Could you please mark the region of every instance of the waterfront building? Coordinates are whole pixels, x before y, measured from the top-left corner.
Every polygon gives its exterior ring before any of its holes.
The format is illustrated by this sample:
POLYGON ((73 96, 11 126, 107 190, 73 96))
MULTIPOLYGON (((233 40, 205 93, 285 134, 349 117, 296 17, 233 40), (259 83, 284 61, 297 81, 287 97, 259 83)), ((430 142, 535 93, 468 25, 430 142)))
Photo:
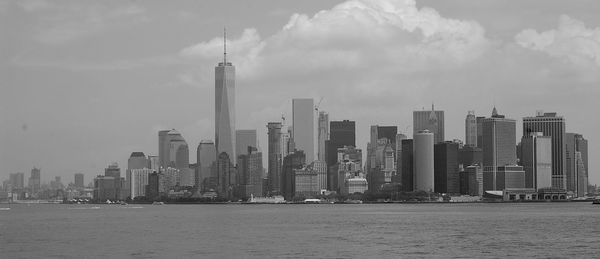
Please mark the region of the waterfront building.
POLYGON ((93 196, 96 201, 103 202, 107 200, 116 201, 121 199, 121 178, 116 178, 112 176, 106 176, 98 175, 94 180, 94 191, 93 196))
POLYGON ((400 157, 401 162, 400 175, 401 183, 400 181, 402 191, 409 192, 414 191, 414 155, 413 157, 414 150, 413 139, 403 139, 401 142, 402 149, 402 153, 400 157))
POLYGON ((209 184, 208 185, 209 179, 213 174, 212 169, 214 164, 216 160, 216 148, 214 142, 211 140, 201 140, 197 148, 197 163, 195 181, 195 185, 199 187, 203 191, 207 191, 209 184))
POLYGON ((320 193, 319 182, 319 176, 317 172, 308 167, 300 169, 293 169, 294 178, 294 197, 312 198, 320 193))
POLYGON ((492 171, 486 171, 484 168, 483 177, 483 185, 484 191, 488 191, 492 190, 501 191, 506 189, 525 188, 525 172, 522 166, 510 165, 496 167, 496 172, 492 171))
POLYGON ((161 173, 154 171, 152 173, 148 175, 148 179, 147 182, 148 182, 145 188, 145 195, 146 199, 150 201, 154 201, 158 199, 160 196, 160 179, 162 175, 161 173))
POLYGON ((527 136, 523 136, 520 145, 520 157, 519 161, 525 172, 525 188, 532 188, 536 189, 547 188, 552 188, 552 160, 551 137, 542 135, 544 134, 540 132, 532 132, 527 136))
POLYGON ((483 169, 481 165, 471 165, 464 168, 460 173, 460 194, 464 195, 479 196, 483 196, 483 169))
POLYGON ((437 193, 445 193, 458 194, 460 191, 460 181, 458 158, 459 143, 447 141, 434 144, 434 191, 437 193))
MULTIPOLYGON (((348 179, 359 178, 365 178, 365 176, 362 170, 362 150, 356 148, 352 146, 346 146, 342 148, 338 148, 338 161, 335 166, 332 167, 336 173, 330 179, 332 183, 331 185, 332 187, 331 191, 335 191, 342 194, 348 194, 348 179)), ((367 183, 366 178, 365 183, 367 183)))
POLYGON ((532 132, 542 132, 544 136, 550 136, 552 140, 552 188, 565 189, 567 188, 565 141, 565 121, 563 117, 559 116, 555 113, 545 113, 541 111, 538 111, 535 117, 523 117, 523 136, 527 136, 532 132))
POLYGON ((128 160, 128 164, 126 172, 126 178, 124 183, 123 190, 126 193, 122 196, 124 197, 131 196, 133 190, 130 189, 132 185, 131 174, 131 170, 136 169, 140 169, 147 168, 148 164, 148 160, 143 152, 132 152, 128 160))
POLYGON ((465 120, 465 145, 468 146, 476 147, 477 145, 477 122, 476 118, 475 113, 474 111, 468 111, 468 113, 465 120))
POLYGON ((268 134, 268 189, 267 187, 269 193, 279 195, 281 192, 281 179, 283 158, 282 153, 282 135, 281 131, 282 127, 282 123, 278 122, 270 122, 267 124, 268 134))
POLYGON ((483 156, 484 176, 491 174, 489 177, 484 177, 484 187, 486 191, 491 190, 502 190, 501 188, 504 184, 493 182, 500 178, 496 175, 499 167, 506 166, 512 166, 517 164, 516 151, 516 121, 513 119, 508 119, 503 115, 499 115, 496 108, 494 106, 491 118, 486 118, 482 121, 483 135, 482 142, 483 156), (489 183, 485 182, 487 180, 493 181, 489 183))
POLYGON ((238 174, 240 190, 240 195, 242 199, 247 199, 252 196, 259 197, 263 196, 262 178, 263 172, 262 153, 257 151, 256 147, 247 147, 246 152, 242 153, 238 156, 238 174))
POLYGON ((146 197, 146 187, 149 183, 148 182, 149 175, 155 172, 151 169, 147 168, 135 168, 130 170, 130 188, 131 192, 129 198, 134 199, 137 197, 146 197))
POLYGON ((445 139, 444 132, 444 111, 439 110, 435 110, 433 103, 431 111, 425 111, 427 110, 419 111, 413 111, 413 133, 416 134, 420 131, 427 130, 434 135, 434 143, 443 142, 445 139))
POLYGON ((293 99, 292 102, 293 117, 292 132, 292 136, 296 149, 305 151, 306 157, 306 161, 314 161, 315 157, 314 155, 315 151, 314 144, 314 133, 315 129, 314 124, 314 102, 312 98, 306 98, 302 99, 293 99))
POLYGON ((234 195, 234 191, 236 187, 237 183, 236 181, 237 177, 237 171, 231 160, 226 152, 223 152, 218 155, 216 164, 217 182, 216 181, 217 186, 216 190, 219 196, 225 198, 229 199, 233 199, 234 195))
POLYGON ((41 169, 37 168, 34 167, 31 171, 30 177, 28 181, 28 185, 30 193, 35 197, 40 190, 41 186, 41 169))
POLYGON ((392 176, 392 182, 395 183, 401 184, 402 182, 402 177, 401 179, 402 173, 402 140, 403 140, 407 139, 406 135, 398 133, 396 136, 395 147, 395 165, 394 167, 396 168, 395 175, 392 176))
POLYGON ((328 182, 327 181, 328 177, 327 170, 327 164, 323 161, 318 160, 313 162, 307 166, 308 168, 316 173, 317 173, 318 179, 317 177, 317 182, 319 190, 327 190, 328 186, 328 182))
POLYGON ((428 130, 422 130, 414 134, 414 186, 413 191, 425 191, 430 192, 434 191, 434 134, 428 130))
POLYGON ((302 150, 298 150, 298 151, 291 153, 283 159, 282 173, 281 178, 281 193, 284 198, 288 201, 292 199, 295 192, 295 170, 300 169, 304 167, 306 163, 306 155, 302 150))
POLYGON ((216 154, 226 153, 231 160, 231 163, 235 165, 237 157, 236 152, 235 124, 236 120, 235 89, 235 67, 231 63, 227 61, 226 50, 226 39, 224 39, 224 51, 223 62, 218 63, 218 66, 215 67, 215 138, 216 154))
POLYGON ((358 193, 363 193, 367 191, 368 189, 368 184, 367 180, 363 177, 358 176, 352 178, 346 179, 346 186, 345 193, 351 194, 358 193))
POLYGON ((329 117, 328 113, 324 111, 320 111, 319 113, 318 122, 318 137, 317 148, 318 146, 317 160, 325 162, 326 160, 326 151, 327 153, 326 145, 326 141, 329 140, 329 117))
POLYGON ((248 147, 253 147, 258 148, 257 137, 257 131, 254 129, 246 129, 244 130, 236 130, 236 153, 238 156, 247 153, 248 147))
POLYGON ((567 191, 571 191, 577 197, 582 197, 587 194, 588 178, 589 173, 588 168, 588 141, 581 134, 573 133, 566 133, 565 136, 566 169, 567 187, 567 191))

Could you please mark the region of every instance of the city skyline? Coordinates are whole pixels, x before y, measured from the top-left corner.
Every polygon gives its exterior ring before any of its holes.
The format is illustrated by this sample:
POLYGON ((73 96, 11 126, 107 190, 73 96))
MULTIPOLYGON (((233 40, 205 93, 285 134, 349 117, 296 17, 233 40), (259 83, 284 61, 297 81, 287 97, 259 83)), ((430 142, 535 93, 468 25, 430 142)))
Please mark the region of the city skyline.
MULTIPOLYGON (((363 67, 347 60, 334 59, 316 68, 335 73, 333 78, 317 77, 311 82, 303 82, 303 76, 318 75, 310 64, 300 61, 278 70, 272 65, 256 63, 251 53, 272 62, 292 54, 276 44, 289 42, 287 30, 261 27, 246 30, 246 25, 232 26, 226 23, 172 44, 180 48, 162 51, 178 51, 185 64, 172 65, 170 75, 178 81, 169 86, 152 84, 151 80, 125 76, 123 72, 156 78, 147 66, 128 63, 126 57, 104 60, 74 52, 77 62, 93 61, 86 64, 63 63, 47 53, 85 40, 37 39, 40 50, 31 55, 17 50, 0 58, 7 66, 0 71, 14 76, 2 84, 3 92, 8 90, 3 100, 3 144, 1 163, 5 166, 0 173, 0 178, 7 178, 9 173, 28 172, 34 167, 41 167, 42 183, 61 175, 67 183, 74 173, 84 173, 87 181, 102 172, 111 162, 116 161, 124 170, 129 153, 138 151, 157 156, 156 135, 159 129, 177 129, 188 141, 189 149, 195 150, 201 139, 211 139, 214 134, 214 112, 211 108, 211 77, 206 78, 221 54, 217 47, 223 40, 217 31, 226 25, 231 35, 227 45, 233 49, 229 59, 238 66, 237 96, 252 99, 252 105, 246 100, 238 101, 237 128, 256 129, 262 151, 266 155, 266 122, 278 121, 283 112, 291 123, 291 99, 298 98, 324 99, 319 108, 329 113, 329 121, 356 120, 357 147, 366 150, 370 125, 396 125, 399 133, 413 136, 406 128, 411 126, 411 114, 434 102, 437 109, 445 111, 446 140, 464 139, 464 117, 469 110, 475 110, 475 115, 489 117, 494 103, 506 116, 517 120, 516 132, 521 132, 522 118, 535 115, 536 110, 558 113, 566 119, 566 132, 578 132, 591 142, 590 184, 600 183, 600 178, 593 171, 596 167, 594 156, 597 150, 594 132, 600 129, 598 123, 584 118, 593 106, 592 96, 597 96, 598 65, 581 53, 565 53, 526 41, 542 32, 552 31, 565 37, 565 30, 576 29, 593 30, 600 26, 600 21, 576 13, 549 15, 531 25, 526 23, 509 37, 502 38, 504 32, 495 31, 484 21, 478 24, 477 19, 463 14, 443 4, 424 2, 414 15, 424 15, 423 4, 439 11, 432 19, 441 24, 457 18, 465 30, 473 30, 486 41, 499 36, 501 48, 486 49, 481 56, 468 57, 447 48, 441 55, 457 54, 457 70, 431 65, 435 61, 421 60, 416 71, 407 70, 403 64, 392 63, 364 48, 374 46, 368 41, 355 40, 365 45, 349 46, 349 53, 368 54, 375 58, 364 60, 366 65, 376 65, 379 58, 398 68, 406 77, 393 75, 388 72, 374 73, 397 82, 370 83, 356 79, 343 70, 359 73, 363 67), (469 78, 470 86, 446 83, 446 79, 459 80, 446 74, 478 71, 473 67, 487 55, 497 58, 495 52, 519 53, 538 61, 550 62, 548 67, 520 59, 515 60, 535 67, 534 71, 558 81, 545 88, 541 87, 548 79, 532 72, 530 79, 507 66, 500 66, 501 75, 514 75, 519 81, 490 82, 497 77, 469 78), (128 86, 137 90, 148 88, 148 95, 131 95, 99 82, 96 76, 86 75, 90 72, 99 72, 117 87, 128 86), (570 89, 582 102, 561 104, 551 92, 559 89, 570 89), (436 93, 443 87, 449 87, 452 91, 464 94, 463 98, 449 98, 443 91, 436 93), (64 95, 48 94, 39 84, 45 85, 54 92, 74 91, 64 95), (25 79, 22 75, 32 73, 44 81, 25 79), (530 91, 518 91, 520 86, 532 84, 530 91), (24 107, 30 98, 40 106, 24 107), (551 77, 554 73, 567 75, 564 80, 551 77), (133 106, 137 100, 140 106, 126 112, 125 107, 133 106), (57 78, 49 78, 49 72, 58 72, 57 78), (262 45, 265 51, 247 47, 262 45), (476 19, 477 26, 464 20, 476 19), (349 84, 350 88, 339 88, 339 84, 349 84), (34 91, 34 97, 22 91, 34 91), (507 84, 504 88, 494 89, 501 84, 507 84), (486 28, 484 35, 476 30, 486 28), (392 85, 405 85, 397 90, 392 85), (64 131, 67 138, 56 134, 64 131), (279 70, 280 74, 265 72, 279 70), (286 93, 277 95, 275 89, 286 93), (515 92, 503 96, 504 91, 515 92), (80 85, 84 90, 72 88, 80 85), (528 31, 533 27, 537 32, 528 31)), ((348 4, 335 7, 332 2, 320 5, 300 8, 279 19, 281 28, 289 28, 300 37, 298 26, 305 25, 315 26, 324 22, 325 17, 347 21, 353 17, 339 17, 341 9, 361 13, 362 9, 353 9, 348 4), (307 16, 292 16, 296 12, 306 13, 307 16), (319 10, 325 11, 314 17, 319 10)), ((315 57, 319 51, 335 51, 336 35, 310 35, 319 40, 316 49, 301 48, 304 54, 315 57)), ((427 39, 428 31, 435 34, 435 29, 415 25, 422 33, 409 28, 397 28, 390 37, 410 36, 427 39)), ((106 6, 100 10, 123 9, 131 14, 145 13, 152 19, 150 6, 141 6, 142 10, 129 6, 106 6)), ((0 8, 21 8, 26 12, 47 12, 53 5, 49 7, 21 7, 15 4, 0 8)), ((364 9, 385 13, 388 7, 364 4, 364 9)), ((398 10, 415 11, 414 6, 390 2, 398 10)), ((454 39, 445 31, 439 29, 449 43, 454 39)), ((29 38, 16 37, 15 42, 28 42, 29 38)), ((407 46, 420 46, 418 42, 407 42, 407 46)), ((166 61, 145 59, 148 63, 166 61)), ((373 71, 365 71, 365 76, 372 76, 373 71)), ((370 35, 379 40, 382 35, 370 35)), ((470 49, 478 46, 458 46, 470 49)))

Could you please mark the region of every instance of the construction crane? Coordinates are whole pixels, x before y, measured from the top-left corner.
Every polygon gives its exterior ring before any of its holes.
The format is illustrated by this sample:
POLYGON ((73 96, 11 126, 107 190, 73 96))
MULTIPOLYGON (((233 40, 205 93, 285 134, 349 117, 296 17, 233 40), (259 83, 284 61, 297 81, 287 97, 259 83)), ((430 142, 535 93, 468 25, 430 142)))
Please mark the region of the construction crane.
POLYGON ((320 105, 323 99, 323 97, 321 97, 319 101, 315 107, 314 106, 315 110, 316 111, 317 111, 318 113, 320 105))

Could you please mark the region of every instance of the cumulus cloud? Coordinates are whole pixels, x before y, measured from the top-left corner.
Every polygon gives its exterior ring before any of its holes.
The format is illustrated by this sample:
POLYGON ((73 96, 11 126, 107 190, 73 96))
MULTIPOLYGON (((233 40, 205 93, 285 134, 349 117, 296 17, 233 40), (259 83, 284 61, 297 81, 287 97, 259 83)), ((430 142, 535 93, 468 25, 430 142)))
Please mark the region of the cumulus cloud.
POLYGON ((562 15, 559 20, 558 27, 559 28, 542 32, 538 32, 532 29, 528 29, 524 30, 515 36, 515 41, 521 46, 525 48, 546 53, 551 56, 559 58, 564 58, 578 64, 586 65, 590 63, 600 66, 600 28, 587 28, 582 21, 572 18, 566 15, 562 15))
MULTIPOLYGON (((353 0, 338 5, 329 10, 321 11, 311 17, 304 14, 294 14, 279 32, 263 40, 255 29, 245 29, 241 37, 227 43, 231 46, 231 55, 242 72, 240 76, 259 77, 276 74, 283 75, 316 72, 325 72, 329 70, 362 68, 375 64, 386 66, 393 66, 397 70, 417 70, 432 62, 449 67, 459 65, 477 58, 488 47, 488 41, 485 37, 483 28, 476 22, 450 19, 442 17, 437 11, 429 8, 418 9, 414 0, 398 0, 376 1, 353 0)), ((222 46, 222 38, 216 38, 187 48, 181 51, 182 56, 200 58, 214 58, 222 46)))

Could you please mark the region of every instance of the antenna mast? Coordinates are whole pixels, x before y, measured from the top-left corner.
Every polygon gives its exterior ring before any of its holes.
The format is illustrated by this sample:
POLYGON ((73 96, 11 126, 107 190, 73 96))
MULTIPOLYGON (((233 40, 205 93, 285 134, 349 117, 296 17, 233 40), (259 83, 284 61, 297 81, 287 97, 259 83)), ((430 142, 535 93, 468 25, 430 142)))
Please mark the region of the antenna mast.
POLYGON ((227 65, 226 58, 226 53, 227 55, 226 48, 226 27, 224 27, 224 54, 223 65, 225 66, 227 65))

